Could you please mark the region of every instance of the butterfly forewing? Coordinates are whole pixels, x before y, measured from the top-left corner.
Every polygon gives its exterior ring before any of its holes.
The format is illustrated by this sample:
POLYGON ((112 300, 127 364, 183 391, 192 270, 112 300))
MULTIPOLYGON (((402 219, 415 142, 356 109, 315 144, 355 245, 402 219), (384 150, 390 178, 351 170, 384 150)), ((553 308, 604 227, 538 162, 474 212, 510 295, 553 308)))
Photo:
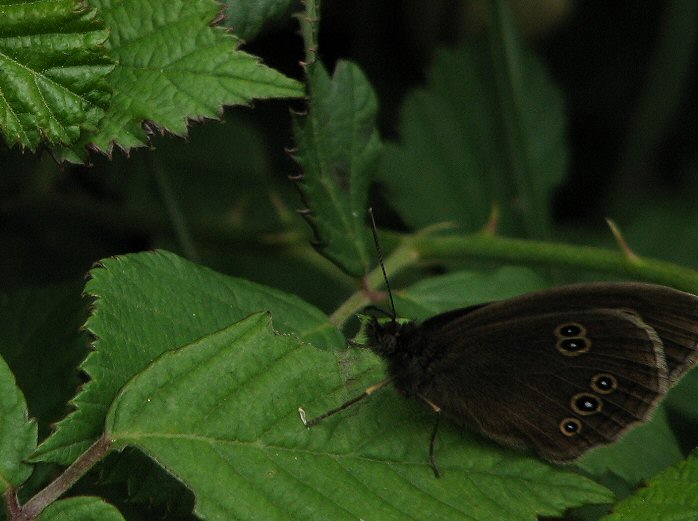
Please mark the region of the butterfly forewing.
MULTIPOLYGON (((573 312, 599 308, 624 309, 639 316, 648 325, 653 328, 663 343, 670 385, 675 384, 698 359, 698 296, 659 285, 628 282, 611 283, 599 282, 564 286, 531 293, 503 301, 499 301, 461 315, 451 311, 452 320, 441 325, 445 329, 463 331, 481 324, 490 324, 513 318, 553 312, 573 312)), ((440 314, 422 324, 426 327, 431 320, 439 320, 440 314)))

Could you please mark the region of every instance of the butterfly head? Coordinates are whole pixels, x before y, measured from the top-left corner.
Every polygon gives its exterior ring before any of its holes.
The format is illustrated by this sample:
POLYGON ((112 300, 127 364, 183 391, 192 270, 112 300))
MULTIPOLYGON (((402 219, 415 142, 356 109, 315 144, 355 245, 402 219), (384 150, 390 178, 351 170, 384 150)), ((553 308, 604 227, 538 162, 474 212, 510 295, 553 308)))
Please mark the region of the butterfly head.
POLYGON ((360 315, 361 327, 353 342, 355 344, 367 347, 379 355, 385 358, 390 358, 393 354, 401 349, 401 341, 404 335, 415 329, 416 325, 412 322, 405 319, 379 318, 374 316, 360 315))

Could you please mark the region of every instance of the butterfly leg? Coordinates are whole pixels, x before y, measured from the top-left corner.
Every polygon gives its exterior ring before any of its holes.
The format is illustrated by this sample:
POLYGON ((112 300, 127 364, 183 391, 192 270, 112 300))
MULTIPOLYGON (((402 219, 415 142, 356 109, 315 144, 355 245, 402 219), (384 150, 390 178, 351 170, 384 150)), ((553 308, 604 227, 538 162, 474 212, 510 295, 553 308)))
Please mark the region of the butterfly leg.
POLYGON ((436 463, 435 456, 435 443, 438 430, 440 424, 441 416, 441 408, 422 395, 418 395, 418 397, 431 407, 436 414, 436 418, 433 430, 431 435, 430 442, 430 462, 431 466, 436 478, 440 478, 440 472, 436 463))
POLYGON ((306 416, 306 412, 303 408, 299 408, 298 411, 301 419, 304 425, 309 428, 314 426, 324 419, 348 408, 370 395, 379 390, 392 381, 392 377, 390 377, 369 387, 361 394, 345 402, 336 408, 330 410, 312 419, 308 420, 306 416))

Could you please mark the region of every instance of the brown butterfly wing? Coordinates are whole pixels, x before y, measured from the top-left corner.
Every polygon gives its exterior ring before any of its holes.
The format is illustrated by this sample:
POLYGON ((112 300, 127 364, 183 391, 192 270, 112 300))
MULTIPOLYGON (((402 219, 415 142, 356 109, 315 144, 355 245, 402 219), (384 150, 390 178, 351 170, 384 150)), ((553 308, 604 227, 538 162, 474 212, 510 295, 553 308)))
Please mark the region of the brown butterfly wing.
POLYGON ((634 425, 647 419, 669 386, 662 344, 654 330, 637 315, 614 309, 593 309, 584 311, 543 313, 471 325, 467 330, 441 326, 436 321, 427 326, 429 343, 424 351, 440 352, 427 368, 431 378, 418 390, 421 395, 442 408, 448 416, 476 428, 486 435, 508 445, 532 447, 544 459, 560 462, 576 459, 590 448, 613 441, 634 425))
MULTIPOLYGON (((659 285, 631 282, 595 283, 569 285, 527 294, 519 297, 492 303, 466 314, 459 315, 457 311, 452 312, 451 319, 440 324, 443 329, 460 330, 494 322, 539 313, 573 311, 583 309, 606 308, 631 310, 656 332, 662 341, 667 365, 670 386, 677 382, 698 360, 698 297, 692 294, 659 285)), ((440 315, 431 320, 439 320, 440 315)))

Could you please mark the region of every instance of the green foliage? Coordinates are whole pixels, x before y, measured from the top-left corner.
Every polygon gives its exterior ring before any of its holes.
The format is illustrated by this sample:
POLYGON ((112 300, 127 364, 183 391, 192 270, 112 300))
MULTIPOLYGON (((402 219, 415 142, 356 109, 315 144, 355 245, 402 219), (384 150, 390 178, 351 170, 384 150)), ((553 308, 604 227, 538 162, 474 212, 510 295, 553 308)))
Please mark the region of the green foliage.
POLYGON ((668 469, 654 477, 647 486, 642 488, 634 495, 616 506, 613 513, 602 518, 602 521, 619 521, 630 519, 640 521, 659 520, 675 521, 696 518, 698 514, 698 462, 695 452, 686 460, 668 469))
POLYGON ((33 457, 34 461, 49 461, 67 464, 94 442, 102 431, 106 412, 119 389, 132 377, 163 353, 227 326, 258 310, 269 310, 276 317, 275 325, 279 331, 296 334, 302 339, 313 342, 320 346, 341 346, 342 338, 319 310, 295 297, 248 281, 231 278, 192 264, 166 251, 103 260, 102 267, 93 270, 85 291, 97 298, 86 326, 98 340, 94 344, 95 349, 82 364, 82 368, 91 378, 73 401, 77 409, 58 424, 56 432, 43 442, 33 457))
POLYGON ((0 7, 0 32, 5 50, 0 56, 0 129, 10 144, 17 143, 32 150, 42 143, 65 146, 55 148, 56 156, 76 162, 85 161, 87 146, 110 155, 114 146, 126 150, 148 144, 148 134, 142 124, 147 121, 151 130, 186 135, 188 120, 220 117, 223 105, 247 104, 254 98, 293 97, 302 93, 300 84, 259 63, 258 59, 236 49, 238 41, 235 37, 209 25, 217 16, 221 7, 212 0, 183 1, 135 0, 115 3, 92 0, 95 10, 87 10, 83 1, 63 0, 44 10, 27 1, 0 7), (37 46, 30 34, 47 32, 37 46))
POLYGON ((236 35, 245 40, 251 40, 270 25, 286 21, 290 12, 296 5, 296 0, 228 0, 225 10, 225 23, 236 35))
POLYGON ((431 519, 453 519, 466 514, 475 519, 534 519, 530 513, 553 514, 581 501, 608 501, 603 489, 579 476, 517 457, 504 469, 498 453, 489 447, 462 448, 457 431, 449 429, 442 437, 444 481, 435 481, 426 456, 424 438, 414 436, 415 426, 425 434, 429 429, 429 418, 391 396, 361 408, 358 414, 312 431, 303 428, 295 408, 300 404, 319 411, 342 399, 345 378, 351 380, 356 391, 376 378, 377 360, 367 352, 344 354, 321 351, 290 336, 275 336, 268 317, 260 313, 160 357, 125 386, 114 401, 107 419, 106 430, 117 444, 136 445, 190 486, 197 498, 196 513, 205 519, 350 519, 374 517, 399 520, 428 511, 431 519), (523 498, 501 506, 481 494, 478 484, 468 484, 468 474, 486 475, 492 492, 523 498), (453 501, 461 493, 471 498, 467 503, 453 501), (326 476, 342 476, 330 486, 326 476), (530 493, 542 500, 529 502, 530 493))
POLYGON ((436 314, 459 308, 512 297, 528 292, 546 288, 546 282, 533 271, 527 268, 515 267, 505 267, 490 273, 463 271, 455 271, 444 275, 422 279, 409 287, 395 293, 395 303, 401 314, 414 320, 424 320, 436 314))
POLYGON ((103 45, 108 35, 97 11, 88 7, 86 3, 73 0, 59 0, 43 7, 32 1, 0 2, 0 133, 10 145, 18 144, 33 151, 43 142, 54 145, 72 143, 79 137, 81 129, 95 129, 108 105, 110 93, 105 77, 113 69, 113 61, 104 50, 103 45))
POLYGON ((37 519, 39 521, 93 521, 98 519, 101 521, 122 521, 124 518, 115 507, 106 503, 101 499, 93 497, 77 497, 68 499, 57 501, 46 509, 37 519))
POLYGON ((30 466, 24 462, 36 446, 37 434, 37 425, 33 420, 29 420, 26 402, 22 393, 16 385, 12 373, 4 360, 0 357, 0 416, 2 420, 0 424, 0 492, 5 492, 8 488, 20 485, 28 478, 32 470, 30 466))
POLYGON ((67 402, 72 398, 79 383, 75 369, 88 352, 88 335, 80 329, 88 316, 87 301, 81 298, 83 283, 79 282, 27 289, 0 295, 0 351, 15 375, 19 387, 24 390, 30 415, 38 420, 40 429, 40 439, 48 434, 50 424, 65 416, 67 402))
MULTIPOLYGON (((662 406, 654 414, 652 419, 640 427, 632 431, 622 438, 615 444, 598 448, 583 457, 578 464, 580 468, 596 476, 602 476, 609 471, 634 486, 672 464, 680 461, 683 457, 681 449, 667 417, 666 409, 662 406)), ((686 394, 686 388, 672 390, 671 395, 686 394)))
MULTIPOLYGON (((619 220, 637 257, 618 250, 606 230, 565 227, 554 221, 553 193, 570 177, 567 157, 594 156, 598 150, 571 149, 565 130, 576 121, 566 116, 563 101, 578 102, 546 58, 519 37, 506 1, 488 0, 488 24, 480 38, 461 36, 451 47, 427 44, 442 3, 377 21, 381 3, 305 3, 305 13, 289 15, 299 4, 285 0, 236 0, 220 5, 210 0, 163 0, 12 2, 0 0, 0 131, 10 151, 0 150, 0 258, 2 282, 14 288, 0 294, 0 486, 9 520, 351 519, 534 520, 540 516, 582 519, 682 519, 696 517, 695 435, 697 375, 686 375, 652 419, 612 445, 594 450, 572 466, 553 466, 528 453, 507 449, 448 421, 442 422, 435 447, 442 478, 434 478, 428 459, 433 412, 387 387, 307 430, 298 415, 301 406, 311 418, 340 405, 386 377, 384 364, 371 351, 348 345, 357 327, 355 316, 370 304, 389 309, 365 210, 373 204, 397 313, 419 321, 441 312, 514 296, 566 281, 630 277, 696 291, 695 182, 639 194, 641 175, 666 128, 689 72, 690 55, 666 61, 677 42, 686 54, 695 42, 698 10, 681 0, 670 2, 645 92, 622 149, 637 155, 619 160, 622 185, 614 187, 604 211, 619 220), (86 149, 98 150, 95 169, 55 171, 52 163, 17 153, 44 147, 57 159, 86 160, 86 149), (362 64, 331 54, 353 40, 366 47, 362 64), (428 72, 423 83, 409 82, 399 69, 414 59, 428 72), (393 37, 391 25, 408 24, 413 15, 409 44, 393 37), (272 27, 300 25, 300 34, 268 39, 272 27), (399 55, 384 61, 383 38, 400 47, 399 55), (191 121, 219 118, 226 124, 189 128, 191 121), (299 72, 302 60, 306 85, 284 75, 299 72), (344 19, 352 34, 331 34, 344 19), (292 143, 294 164, 281 151, 292 143), (297 178, 300 198, 285 177, 297 178), (45 281, 74 278, 75 282, 47 285, 45 281), (133 154, 111 158, 114 147, 133 154), (311 229, 293 210, 299 206, 311 229), (382 229, 394 223, 403 233, 382 229), (179 137, 152 136, 154 130, 179 137)), ((588 101, 609 90, 612 105, 633 95, 604 84, 596 91, 573 92, 588 101)), ((696 174, 694 150, 681 168, 696 174)), ((573 209, 592 205, 573 192, 573 209)))
POLYGON ((314 229, 316 248, 350 274, 356 276, 364 275, 370 267, 370 236, 365 225, 368 189, 381 146, 375 123, 377 102, 372 88, 359 68, 348 62, 339 62, 331 79, 320 62, 308 65, 308 86, 310 102, 307 116, 296 119, 295 133, 298 149, 295 157, 304 172, 299 182, 309 212, 306 217, 314 229))
POLYGON ((252 56, 236 50, 237 39, 207 25, 216 17, 219 7, 213 0, 149 2, 131 0, 115 4, 95 0, 96 4, 109 27, 115 27, 108 42, 110 52, 120 62, 108 79, 114 91, 110 113, 102 122, 97 133, 89 138, 89 142, 109 153, 114 144, 124 149, 147 144, 147 135, 140 125, 145 119, 164 131, 181 135, 186 133, 187 119, 216 118, 221 114, 222 106, 248 103, 253 98, 297 96, 301 94, 299 84, 262 65, 252 56))
POLYGON ((560 95, 550 81, 540 62, 527 50, 521 49, 520 63, 521 113, 511 117, 504 112, 506 94, 497 88, 497 75, 486 45, 470 43, 451 50, 440 50, 435 57, 427 86, 409 94, 403 106, 400 127, 401 142, 387 145, 380 171, 380 179, 387 189, 391 202, 410 225, 417 228, 441 221, 453 221, 461 230, 474 231, 484 226, 495 204, 500 210, 499 229, 505 233, 538 237, 545 232, 527 226, 529 220, 549 219, 550 198, 553 190, 563 178, 566 166, 566 150, 564 140, 564 110, 560 95), (528 182, 523 183, 518 180, 508 151, 515 147, 525 148, 529 163, 524 174, 528 182), (510 125, 521 126, 521 136, 515 139, 505 132, 510 125))

